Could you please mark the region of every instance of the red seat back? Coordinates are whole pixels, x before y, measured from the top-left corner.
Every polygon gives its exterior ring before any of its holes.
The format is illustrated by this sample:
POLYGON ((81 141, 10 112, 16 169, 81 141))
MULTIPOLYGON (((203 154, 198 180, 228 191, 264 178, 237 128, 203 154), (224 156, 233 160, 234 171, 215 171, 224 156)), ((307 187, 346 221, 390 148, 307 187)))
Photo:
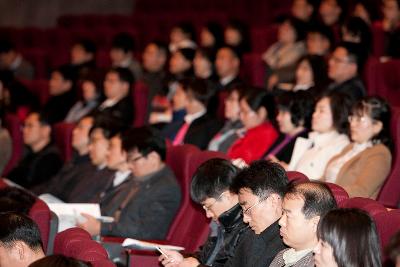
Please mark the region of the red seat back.
POLYGON ((50 231, 50 227, 51 213, 49 208, 46 203, 39 199, 38 198, 32 207, 29 212, 29 216, 35 221, 39 228, 44 248, 44 251, 47 251, 48 242, 49 242, 50 231))
POLYGON ((3 172, 2 176, 6 177, 9 172, 10 171, 16 166, 20 159, 22 155, 23 147, 23 141, 22 132, 21 130, 22 126, 21 122, 18 117, 18 116, 11 114, 7 114, 5 117, 4 124, 6 129, 8 130, 12 140, 12 154, 10 159, 3 172))
POLYGON ((396 107, 392 108, 392 112, 391 133, 393 140, 394 146, 394 150, 392 164, 392 169, 384 184, 379 193, 377 200, 386 206, 391 207, 397 207, 400 201, 400 108, 396 107))
POLYGON ((69 161, 72 157, 73 150, 72 145, 72 133, 75 126, 75 124, 71 123, 67 123, 62 122, 55 124, 53 127, 53 135, 55 143, 58 147, 61 153, 62 158, 64 162, 69 161))
POLYGON ((309 180, 309 178, 304 174, 300 172, 296 171, 287 171, 288 180, 290 181, 303 182, 308 182, 309 180))
POLYGON ((345 200, 347 200, 349 197, 348 193, 341 187, 340 186, 333 183, 326 182, 326 183, 332 192, 339 207, 343 207, 342 206, 345 200))
POLYGON ((387 211, 385 207, 380 203, 372 199, 360 197, 354 197, 343 201, 342 206, 344 208, 356 208, 361 209, 367 212, 373 217, 382 212, 386 212, 387 211))
MULTIPOLYGON (((385 247, 387 247, 391 237, 400 230, 400 210, 398 209, 380 213, 376 215, 374 219, 376 223, 378 232, 380 239, 382 251, 383 251, 385 247)), ((385 256, 384 254, 383 261, 385 261, 385 256)))
POLYGON ((245 54, 243 57, 241 68, 241 73, 242 79, 250 83, 251 85, 261 87, 265 87, 265 72, 266 74, 265 67, 266 69, 265 64, 261 58, 261 54, 257 53, 248 53, 250 54, 245 54))
POLYGON ((148 101, 149 93, 149 88, 145 83, 141 81, 137 81, 134 85, 133 92, 133 97, 135 112, 135 116, 134 125, 135 127, 139 127, 145 125, 146 122, 148 105, 149 99, 148 101))

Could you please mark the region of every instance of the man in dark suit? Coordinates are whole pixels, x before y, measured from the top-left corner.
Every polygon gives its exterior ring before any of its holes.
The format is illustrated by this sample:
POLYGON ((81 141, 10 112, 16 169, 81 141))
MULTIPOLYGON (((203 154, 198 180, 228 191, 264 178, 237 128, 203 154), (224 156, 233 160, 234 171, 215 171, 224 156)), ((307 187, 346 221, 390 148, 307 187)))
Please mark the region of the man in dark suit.
POLYGON ((24 59, 20 52, 16 50, 15 45, 7 40, 2 40, 0 43, 0 70, 8 70, 12 71, 15 76, 19 79, 32 80, 34 77, 34 69, 31 63, 24 59))
POLYGON ((313 250, 316 246, 318 242, 317 235, 317 227, 320 219, 329 211, 336 208, 336 202, 331 192, 326 184, 315 182, 308 182, 304 183, 291 184, 284 197, 282 208, 284 213, 279 221, 281 228, 280 232, 284 243, 290 247, 279 252, 269 267, 281 267, 285 266, 304 267, 315 267, 314 263, 313 250))
POLYGON ((252 230, 247 233, 240 245, 236 248, 237 254, 235 260, 229 266, 268 266, 274 258, 278 252, 284 249, 284 245, 279 235, 279 228, 278 221, 282 214, 282 200, 288 181, 285 170, 279 164, 268 161, 255 161, 239 173, 232 184, 232 190, 238 194, 239 198, 239 203, 242 207, 243 217, 243 221, 249 225, 252 230))
POLYGON ((219 89, 222 90, 230 89, 232 86, 241 82, 240 78, 238 77, 240 69, 240 65, 241 57, 238 51, 234 48, 230 46, 224 46, 219 49, 216 55, 215 66, 219 79, 219 89))
POLYGON ((24 143, 27 147, 26 152, 15 168, 7 175, 9 179, 18 184, 29 189, 34 186, 46 182, 62 168, 62 162, 59 151, 55 145, 51 141, 51 127, 47 117, 40 113, 32 112, 27 117, 24 122, 23 133, 23 137, 24 143))
POLYGON ((134 82, 134 78, 130 71, 125 68, 117 67, 108 71, 105 78, 104 85, 104 93, 107 99, 95 110, 96 117, 106 117, 117 121, 124 125, 128 126, 132 125, 134 117, 134 113, 133 102, 131 94, 131 88, 134 82))
POLYGON ((121 135, 122 150, 121 153, 121 159, 125 156, 133 176, 125 179, 122 183, 107 190, 102 197, 100 201, 102 215, 110 216, 114 217, 114 222, 110 223, 103 223, 88 214, 82 214, 86 217, 87 221, 79 225, 93 235, 131 237, 139 239, 164 239, 171 224, 179 208, 181 197, 181 190, 172 171, 166 166, 164 162, 166 155, 166 147, 165 142, 158 133, 147 127, 133 129, 121 135))

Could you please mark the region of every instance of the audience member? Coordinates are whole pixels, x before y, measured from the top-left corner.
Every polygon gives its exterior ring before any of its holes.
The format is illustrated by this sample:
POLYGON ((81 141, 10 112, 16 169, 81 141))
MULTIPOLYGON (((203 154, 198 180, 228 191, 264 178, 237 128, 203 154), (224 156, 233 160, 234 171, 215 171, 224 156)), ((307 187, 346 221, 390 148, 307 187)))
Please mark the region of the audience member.
POLYGON ((1 118, 0 121, 0 145, 1 149, 0 158, 0 177, 3 172, 12 156, 12 140, 9 133, 7 129, 3 128, 1 122, 1 118))
POLYGON ((79 79, 87 75, 91 72, 96 68, 95 58, 96 54, 96 45, 90 40, 86 39, 82 39, 74 43, 70 51, 70 55, 71 59, 70 62, 70 66, 73 72, 76 79, 79 79))
POLYGON ((240 172, 234 180, 231 189, 234 192, 238 194, 239 202, 242 208, 243 217, 243 221, 248 224, 252 231, 244 236, 243 240, 237 248, 235 260, 230 266, 269 266, 276 254, 285 247, 279 235, 279 227, 278 222, 282 214, 282 200, 288 181, 285 170, 278 164, 267 161, 258 161, 251 164, 240 172))
POLYGON ((307 32, 306 39, 306 43, 307 53, 310 55, 315 55, 322 56, 326 59, 330 54, 331 50, 335 45, 335 38, 333 30, 328 26, 321 23, 316 22, 311 25, 310 26, 307 32))
POLYGON ((15 76, 20 79, 32 80, 34 77, 34 73, 35 71, 32 65, 25 59, 23 57, 19 51, 18 51, 13 43, 7 40, 0 40, 0 70, 8 70, 12 71, 15 76))
POLYGON ((341 267, 350 266, 382 266, 380 254, 380 242, 375 224, 371 217, 366 212, 356 209, 337 209, 329 212, 321 219, 317 229, 319 243, 314 249, 316 267, 335 266, 341 267))
POLYGON ((209 50, 202 48, 197 48, 196 53, 193 61, 194 73, 197 78, 206 79, 208 79, 212 81, 216 81, 218 80, 216 76, 214 64, 215 60, 215 53, 210 50, 209 50))
POLYGON ((322 0, 319 7, 319 15, 322 22, 326 25, 330 27, 334 27, 340 24, 342 20, 346 17, 346 1, 344 0, 322 0))
POLYGON ((172 75, 174 80, 179 80, 179 79, 192 77, 194 72, 193 67, 193 60, 195 56, 195 50, 191 48, 180 48, 173 52, 172 51, 171 57, 169 63, 169 70, 172 75))
POLYGON ((361 46, 368 54, 372 52, 372 32, 370 26, 362 19, 358 17, 351 17, 346 20, 342 26, 342 41, 347 42, 360 44, 361 46))
MULTIPOLYGON (((309 178, 314 180, 322 177, 327 164, 331 158, 340 152, 345 146, 349 144, 349 140, 347 136, 348 128, 348 122, 347 120, 351 106, 350 100, 344 95, 337 93, 331 93, 323 96, 318 100, 312 118, 312 130, 307 139, 301 137, 297 138, 289 165, 286 170, 303 172, 309 178)), ((284 167, 286 165, 282 163, 284 167)))
POLYGON ((16 213, 0 213, 0 266, 27 267, 33 262, 44 257, 43 247, 40 232, 38 227, 34 221, 28 217, 24 215, 16 213))
POLYGON ((241 60, 240 55, 233 47, 227 46, 222 46, 218 51, 216 55, 215 65, 217 74, 219 78, 219 90, 225 90, 237 85, 242 82, 239 77, 240 65, 241 60))
POLYGON ((314 267, 313 249, 318 244, 317 233, 318 223, 328 211, 336 208, 336 201, 329 188, 326 184, 314 182, 307 182, 298 184, 292 183, 285 194, 282 205, 283 214, 279 221, 281 235, 284 243, 289 247, 279 252, 269 267, 275 267, 292 266, 299 267, 314 267))
POLYGON ((128 236, 139 239, 165 239, 167 232, 180 205, 181 193, 179 185, 172 171, 164 163, 166 155, 166 147, 165 142, 158 133, 147 127, 142 128, 134 128, 121 136, 122 144, 122 150, 121 154, 126 154, 129 166, 134 178, 129 180, 125 183, 120 184, 120 192, 115 191, 106 193, 101 201, 101 210, 103 215, 114 217, 114 223, 102 223, 89 215, 85 215, 87 221, 79 225, 93 235, 117 236, 124 237, 128 236))
POLYGON ((400 265, 400 232, 397 232, 396 234, 392 236, 387 247, 386 246, 385 250, 386 256, 387 254, 394 265, 393 266, 399 267, 400 265))
POLYGON ((264 155, 263 157, 277 162, 282 161, 287 164, 290 162, 292 155, 295 143, 298 137, 306 138, 311 125, 311 119, 314 103, 312 96, 307 92, 299 91, 297 92, 287 92, 277 97, 277 106, 278 112, 276 119, 280 131, 280 135, 276 141, 271 146, 264 155))
POLYGON ((240 119, 240 106, 239 101, 242 96, 244 89, 239 86, 228 91, 230 92, 225 100, 225 108, 224 113, 226 121, 224 125, 217 134, 213 137, 208 145, 208 150, 217 151, 224 153, 227 153, 228 150, 232 145, 239 137, 240 129, 243 129, 243 125, 240 119))
POLYGON ((220 122, 207 113, 207 106, 209 100, 215 91, 213 84, 210 81, 201 79, 193 79, 188 86, 187 93, 186 115, 183 122, 177 122, 168 126, 171 130, 165 132, 177 132, 173 140, 173 145, 188 144, 193 144, 201 149, 205 149, 212 138, 218 131, 221 127, 220 122))
POLYGON ((75 85, 74 81, 76 78, 71 67, 67 66, 63 66, 52 71, 51 77, 49 81, 49 91, 50 97, 43 109, 44 114, 48 117, 51 124, 63 121, 66 117, 69 111, 76 102, 76 94, 75 85))
POLYGON ((400 51, 399 47, 400 41, 400 1, 396 0, 384 0, 382 7, 383 19, 380 24, 384 32, 384 56, 388 57, 399 58, 400 56, 400 51))
POLYGON ((241 21, 236 19, 231 19, 226 27, 224 31, 224 36, 225 44, 234 48, 238 53, 242 55, 243 54, 251 51, 250 35, 249 32, 248 25, 241 21))
POLYGON ((304 55, 306 51, 304 40, 306 31, 304 22, 294 18, 288 17, 283 20, 279 25, 278 32, 278 41, 270 46, 267 51, 263 53, 262 58, 267 65, 267 88, 271 89, 279 83, 293 82, 294 78, 294 71, 296 64, 300 57, 304 55))
POLYGON ((51 267, 55 266, 60 267, 92 267, 92 264, 88 262, 85 262, 72 258, 62 255, 51 255, 45 257, 30 264, 28 267, 51 267))
POLYGON ((12 113, 18 115, 19 120, 24 120, 28 112, 38 108, 39 104, 38 98, 20 82, 16 79, 11 71, 7 70, 2 70, 0 73, 0 114, 8 113, 12 113))
POLYGON ((82 94, 81 99, 74 104, 68 112, 64 121, 70 123, 75 123, 79 121, 83 117, 91 113, 99 104, 100 96, 101 98, 100 81, 99 83, 100 78, 93 73, 91 73, 82 78, 80 82, 81 86, 82 94))
POLYGON ((123 32, 118 34, 113 38, 111 46, 110 55, 111 60, 113 68, 127 68, 131 73, 134 79, 137 80, 141 79, 142 75, 142 70, 139 62, 135 59, 133 54, 135 46, 134 40, 132 36, 128 33, 123 32))
POLYGON ((85 203, 86 202, 97 202, 98 199, 101 193, 105 191, 115 175, 115 171, 108 168, 107 156, 111 138, 118 134, 121 130, 119 123, 108 119, 100 119, 95 121, 93 126, 89 132, 89 141, 88 150, 91 163, 93 167, 88 167, 87 172, 84 173, 84 176, 77 176, 77 182, 75 179, 69 183, 71 187, 69 191, 64 190, 60 193, 63 195, 65 202, 85 203))
POLYGON ((349 118, 351 134, 350 135, 352 142, 348 145, 337 155, 330 160, 325 171, 324 178, 325 181, 336 183, 343 187, 348 192, 351 197, 357 197, 376 198, 383 184, 391 169, 391 141, 390 130, 391 114, 390 107, 386 101, 381 98, 375 97, 366 97, 355 104, 349 118))
POLYGON ((381 1, 371 0, 357 0, 355 3, 353 13, 352 15, 360 18, 369 25, 371 25, 379 19, 380 19, 380 8, 379 3, 381 1))
POLYGON ((191 23, 189 22, 182 22, 173 27, 170 33, 170 40, 169 49, 171 53, 175 52, 179 49, 185 48, 196 49, 197 47, 195 40, 196 36, 195 29, 191 23))
POLYGON ((61 170, 54 176, 53 176, 49 182, 31 188, 32 191, 38 195, 48 193, 62 200, 67 199, 66 195, 70 193, 71 189, 85 177, 90 175, 95 169, 94 165, 91 163, 89 155, 89 132, 95 122, 92 116, 86 116, 79 120, 72 133, 72 139, 71 144, 74 151, 73 157, 70 161, 65 163, 61 170))
POLYGON ((215 22, 208 22, 201 28, 200 37, 200 47, 204 49, 211 50, 214 54, 224 43, 224 36, 223 29, 219 23, 215 22))
POLYGON ((316 6, 315 1, 311 0, 293 0, 291 7, 291 12, 292 16, 302 21, 310 24, 314 22, 316 14, 316 6))
POLYGON ((207 217, 212 219, 211 228, 211 232, 206 242, 197 253, 189 257, 185 257, 178 252, 166 250, 167 258, 164 255, 159 258, 163 265, 168 267, 185 265, 194 267, 199 266, 214 266, 218 267, 225 266, 230 266, 230 262, 235 261, 236 253, 236 249, 240 244, 246 232, 250 231, 247 226, 243 221, 242 210, 238 202, 238 197, 236 193, 230 191, 231 184, 238 171, 229 161, 222 159, 211 159, 202 164, 196 171, 193 177, 191 185, 191 195, 193 200, 197 203, 201 204, 205 211, 207 217))
POLYGON ((338 45, 329 59, 328 70, 328 77, 333 80, 333 83, 328 86, 328 90, 343 93, 349 96, 352 100, 354 102, 360 99, 366 95, 366 91, 362 81, 359 75, 361 74, 365 60, 365 52, 363 52, 363 48, 358 44, 345 42, 338 45))
POLYGON ((96 118, 105 117, 109 119, 114 120, 125 126, 131 126, 135 115, 134 110, 132 103, 131 89, 134 82, 134 78, 129 70, 125 68, 117 67, 118 68, 113 68, 108 71, 105 77, 104 86, 104 92, 106 99, 94 112, 96 118))
POLYGON ((9 212, 16 212, 28 215, 30 210, 36 201, 36 197, 28 191, 12 186, 8 186, 0 189, 0 213, 9 212))
POLYGON ((240 99, 240 119, 246 131, 232 145, 226 154, 232 159, 241 159, 248 163, 254 160, 260 159, 275 141, 278 137, 278 133, 272 123, 275 117, 275 105, 273 97, 263 90, 258 88, 247 88, 240 99))
POLYGON ((41 113, 33 112, 29 114, 24 123, 23 132, 23 140, 27 149, 22 158, 18 163, 17 166, 12 169, 8 175, 9 179, 18 184, 29 189, 35 186, 46 182, 62 168, 62 162, 59 151, 56 146, 51 143, 51 127, 48 118, 41 113))

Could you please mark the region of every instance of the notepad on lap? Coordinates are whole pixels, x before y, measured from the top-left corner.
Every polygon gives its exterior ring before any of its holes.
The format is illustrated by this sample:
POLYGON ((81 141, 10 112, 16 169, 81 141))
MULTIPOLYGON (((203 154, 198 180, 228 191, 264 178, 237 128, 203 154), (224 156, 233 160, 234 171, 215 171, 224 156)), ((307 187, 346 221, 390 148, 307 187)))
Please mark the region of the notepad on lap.
POLYGON ((157 250, 157 247, 160 247, 162 249, 171 250, 180 251, 184 250, 184 247, 168 245, 163 245, 155 243, 138 240, 136 239, 126 238, 122 244, 123 247, 128 248, 138 249, 149 250, 157 250))

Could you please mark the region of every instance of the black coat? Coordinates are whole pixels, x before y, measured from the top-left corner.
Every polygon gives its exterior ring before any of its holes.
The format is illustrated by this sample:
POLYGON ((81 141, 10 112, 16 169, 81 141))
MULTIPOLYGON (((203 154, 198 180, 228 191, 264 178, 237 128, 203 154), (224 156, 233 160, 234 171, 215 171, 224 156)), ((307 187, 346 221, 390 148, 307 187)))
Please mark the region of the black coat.
POLYGON ((130 198, 126 206, 122 209, 119 221, 112 223, 102 223, 101 228, 101 236, 108 236, 130 237, 138 239, 165 239, 169 228, 174 219, 180 205, 181 197, 181 191, 177 181, 173 173, 168 167, 165 167, 155 173, 140 179, 132 177, 116 187, 107 190, 100 201, 101 213, 106 216, 114 216, 117 210, 121 208, 121 204, 126 198, 128 194, 133 188, 137 188, 137 192, 130 198))
POLYGON ((366 96, 366 91, 362 81, 359 77, 355 77, 351 79, 339 84, 331 84, 328 88, 328 90, 339 92, 345 94, 349 96, 353 103, 359 100, 365 96, 366 96))
POLYGON ((67 114, 76 101, 76 95, 74 90, 70 88, 70 90, 60 95, 50 97, 48 101, 45 105, 43 111, 46 116, 47 116, 50 123, 53 124, 64 120, 67 114))
POLYGON ((123 98, 114 105, 113 106, 102 109, 98 108, 94 113, 95 113, 96 118, 101 117, 106 117, 116 121, 125 126, 131 126, 133 122, 135 114, 134 113, 134 107, 133 103, 132 96, 129 95, 123 98))

